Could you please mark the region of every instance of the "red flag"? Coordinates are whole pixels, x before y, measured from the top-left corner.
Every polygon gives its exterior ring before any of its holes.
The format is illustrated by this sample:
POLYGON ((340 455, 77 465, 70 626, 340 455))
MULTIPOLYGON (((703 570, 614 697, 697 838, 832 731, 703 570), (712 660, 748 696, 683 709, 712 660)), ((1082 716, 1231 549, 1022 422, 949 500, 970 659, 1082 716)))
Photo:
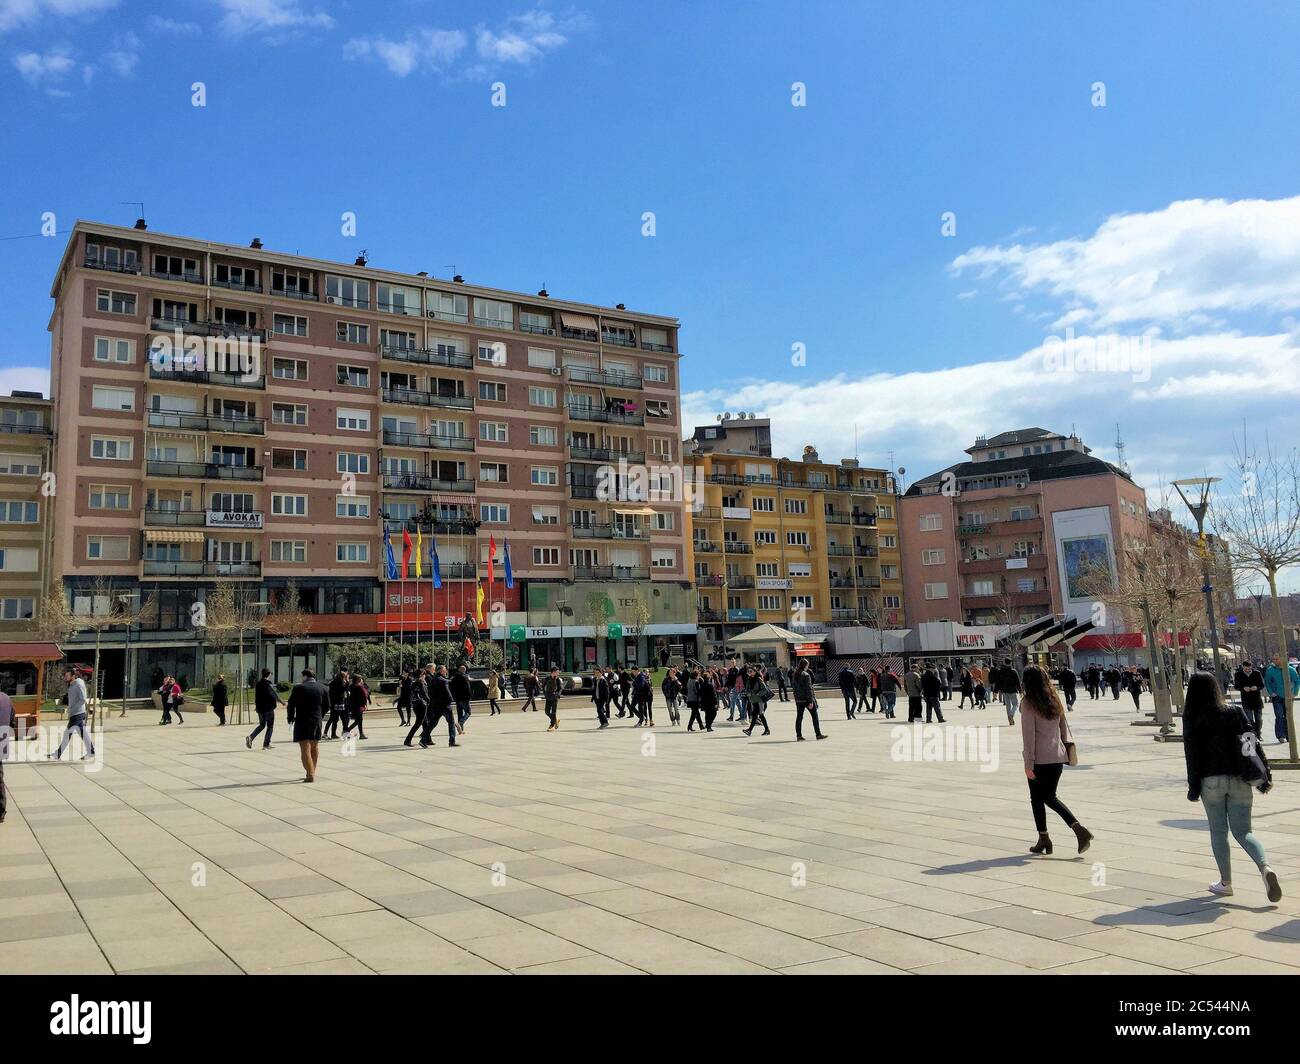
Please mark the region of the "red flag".
POLYGON ((472 658, 474 653, 474 643, 467 637, 464 642, 465 651, 468 658, 472 658))
POLYGON ((412 540, 407 529, 403 529, 403 553, 401 567, 401 577, 404 582, 407 578, 408 566, 413 547, 412 540))
POLYGON ((487 576, 488 592, 490 596, 494 577, 495 543, 494 536, 490 536, 489 547, 489 555, 487 565, 487 576))

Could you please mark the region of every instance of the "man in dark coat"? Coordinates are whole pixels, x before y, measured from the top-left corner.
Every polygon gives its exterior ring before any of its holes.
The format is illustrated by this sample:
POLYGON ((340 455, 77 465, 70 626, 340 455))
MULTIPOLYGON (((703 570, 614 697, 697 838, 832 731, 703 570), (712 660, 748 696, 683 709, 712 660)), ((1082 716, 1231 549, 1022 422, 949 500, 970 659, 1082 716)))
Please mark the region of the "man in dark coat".
POLYGON ((409 747, 417 731, 422 731, 421 745, 427 745, 423 737, 425 720, 429 713, 429 694, 426 668, 418 668, 411 676, 409 692, 409 705, 411 716, 411 725, 403 744, 409 747))
POLYGON ((449 680, 449 686, 456 709, 456 718, 459 731, 463 732, 464 726, 471 714, 471 688, 466 665, 461 664, 449 680))
MULTIPOLYGON (((932 723, 932 714, 936 716, 939 723, 945 722, 940 705, 941 693, 943 689, 943 682, 933 666, 927 666, 921 676, 921 689, 925 707, 925 717, 926 723, 932 723)), ((941 665, 937 667, 941 670, 945 667, 941 665)))
POLYGON ((1242 708, 1252 723, 1252 727, 1256 737, 1260 737, 1262 726, 1264 677, 1257 667, 1245 660, 1237 670, 1234 677, 1234 685, 1240 693, 1242 708))
POLYGON ((1071 711, 1076 699, 1078 678, 1074 671, 1067 665, 1060 670, 1058 679, 1064 698, 1067 710, 1071 711))
POLYGON ((350 682, 348 670, 339 669, 330 683, 328 689, 329 702, 328 713, 328 723, 324 730, 323 738, 330 739, 337 738, 340 719, 346 732, 348 723, 347 699, 350 682))
POLYGON ((229 703, 227 685, 223 676, 219 675, 213 685, 211 693, 211 706, 218 719, 219 726, 224 726, 226 722, 225 714, 226 708, 229 703))
POLYGON ((846 665, 838 672, 837 681, 844 700, 847 719, 854 719, 856 704, 856 689, 854 676, 851 669, 846 665))
POLYGON ((431 732, 440 719, 446 719, 449 736, 449 747, 456 747, 458 727, 453 712, 454 700, 445 665, 439 665, 429 681, 429 707, 426 713, 421 738, 421 747, 432 745, 431 732))
POLYGON ((270 669, 263 669, 262 674, 254 689, 254 705, 259 721, 257 728, 246 738, 246 746, 250 749, 258 735, 264 732, 263 749, 270 749, 274 723, 274 711, 282 701, 270 677, 270 669))
POLYGON ((596 709, 600 729, 607 728, 609 723, 609 708, 612 697, 612 686, 610 678, 613 674, 599 668, 593 671, 592 699, 596 709))
POLYGON ((323 719, 330 705, 330 694, 326 687, 317 681, 313 670, 305 669, 302 673, 302 681, 292 689, 288 703, 287 720, 293 727, 293 738, 299 745, 306 783, 314 782, 318 760, 318 745, 321 738, 323 719))

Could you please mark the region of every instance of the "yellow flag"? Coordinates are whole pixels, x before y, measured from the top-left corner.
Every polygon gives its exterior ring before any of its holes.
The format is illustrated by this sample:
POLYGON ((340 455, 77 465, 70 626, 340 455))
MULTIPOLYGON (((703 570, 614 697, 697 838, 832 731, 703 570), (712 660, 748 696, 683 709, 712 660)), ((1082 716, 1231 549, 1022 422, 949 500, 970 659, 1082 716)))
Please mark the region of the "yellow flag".
POLYGON ((485 597, 485 593, 482 582, 476 583, 477 605, 477 621, 480 626, 486 623, 483 609, 485 597))
POLYGON ((422 529, 417 527, 416 553, 415 556, 415 575, 417 580, 422 579, 422 558, 423 554, 422 547, 422 529))

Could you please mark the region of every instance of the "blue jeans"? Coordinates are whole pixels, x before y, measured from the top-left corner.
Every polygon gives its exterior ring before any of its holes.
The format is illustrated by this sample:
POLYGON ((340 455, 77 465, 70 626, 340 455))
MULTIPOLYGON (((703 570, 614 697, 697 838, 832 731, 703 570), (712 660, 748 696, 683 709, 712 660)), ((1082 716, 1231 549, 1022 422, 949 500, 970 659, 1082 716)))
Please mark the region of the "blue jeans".
POLYGON ((471 717, 471 703, 467 701, 457 703, 457 708, 458 724, 463 725, 471 717))
POLYGON ((1271 699, 1275 715, 1274 725, 1275 729, 1275 737, 1279 743, 1287 742, 1289 738, 1288 731, 1284 697, 1272 696, 1271 699))
POLYGON ((1020 696, 1018 692, 1003 692, 1001 697, 1010 722, 1014 722, 1014 718, 1019 706, 1020 696))
POLYGON ((87 714, 81 713, 68 719, 65 732, 58 749, 57 755, 60 759, 68 746, 74 733, 79 733, 83 742, 84 756, 94 756, 95 750, 87 725, 87 714))
POLYGON ((1268 864, 1263 846, 1251 831, 1252 788, 1249 783, 1236 777, 1218 775, 1203 778, 1201 782, 1201 797, 1209 822, 1212 850, 1223 884, 1231 884, 1231 859, 1228 839, 1229 831, 1261 870, 1268 864))
POLYGON ((882 692, 881 697, 883 701, 886 714, 891 717, 894 715, 897 696, 896 692, 882 692))

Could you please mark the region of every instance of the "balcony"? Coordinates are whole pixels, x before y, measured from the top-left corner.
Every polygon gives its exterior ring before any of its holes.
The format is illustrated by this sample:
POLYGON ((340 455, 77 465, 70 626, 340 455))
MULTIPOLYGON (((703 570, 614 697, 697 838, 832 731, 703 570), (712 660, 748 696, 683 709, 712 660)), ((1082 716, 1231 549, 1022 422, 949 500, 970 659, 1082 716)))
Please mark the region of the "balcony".
POLYGON ((755 585, 755 580, 753 576, 735 575, 728 575, 726 578, 726 587, 730 590, 752 590, 755 585))
POLYGON ((851 516, 853 525, 868 527, 875 527, 877 523, 877 516, 873 513, 866 513, 859 511, 854 511, 851 516))
POLYGON ((853 547, 853 552, 855 556, 873 558, 878 557, 878 549, 874 546, 859 543, 855 543, 853 547))
POLYGON ((632 337, 606 331, 602 331, 601 342, 606 344, 630 348, 636 347, 635 339, 632 337))
POLYGON ((645 452, 633 451, 619 451, 608 448, 596 448, 576 446, 571 444, 569 450, 570 458, 576 461, 607 463, 616 463, 623 461, 630 465, 644 465, 646 456, 645 452))
POLYGON ((570 531, 573 538, 584 539, 598 539, 644 541, 649 539, 649 529, 627 529, 612 523, 598 523, 586 526, 570 525, 570 531))
POLYGON ((574 420, 627 425, 644 426, 645 418, 643 414, 621 412, 613 410, 606 410, 569 403, 566 407, 570 419, 574 420))
POLYGON ((834 621, 857 621, 859 611, 855 608, 832 607, 831 612, 831 619, 834 621))
POLYGON ((1022 607, 1041 606, 1051 608, 1051 595, 1049 589, 1044 589, 1027 592, 1008 592, 1003 594, 981 595, 961 595, 961 604, 964 609, 975 610, 986 609, 996 611, 1002 611, 1009 607, 1013 609, 1022 607))
POLYGON ((213 321, 196 321, 154 316, 151 321, 153 331, 172 332, 179 330, 185 335, 206 336, 234 339, 245 339, 266 342, 266 330, 239 325, 213 321))
POLYGON ((277 288, 273 287, 270 293, 272 298, 297 300, 302 301, 319 301, 319 295, 311 291, 302 291, 295 289, 277 288))
POLYGON ((197 509, 155 509, 145 508, 143 514, 145 527, 203 527, 206 523, 207 510, 197 509))
POLYGON ((242 282, 228 280, 224 281, 214 279, 211 282, 211 286, 239 292, 243 292, 259 294, 264 290, 260 283, 246 284, 242 282))
POLYGON ((751 512, 748 507, 738 506, 728 506, 724 505, 722 508, 722 517, 726 520, 747 520, 751 519, 751 512))
POLYGON ((142 563, 143 568, 142 575, 148 577, 213 577, 217 578, 238 577, 247 577, 256 578, 261 576, 261 562, 256 560, 233 562, 207 561, 159 561, 146 559, 142 563))
POLYGON ((645 581, 649 579, 650 571, 648 567, 640 566, 574 566, 574 581, 645 581))
POLYGON ((757 478, 747 477, 742 475, 718 472, 712 472, 705 478, 709 483, 740 486, 744 486, 752 482, 757 478))
POLYGON ((265 418, 210 414, 168 410, 149 410, 148 415, 149 428, 182 429, 222 433, 264 435, 266 430, 265 418))
MULTIPOLYGON (((439 572, 441 580, 471 580, 476 578, 477 568, 475 563, 471 562, 449 561, 440 561, 439 572)), ((421 580, 426 581, 430 580, 432 575, 430 565, 426 557, 423 566, 424 574, 421 580)), ((381 566, 379 577, 382 581, 388 579, 386 568, 381 566)), ((414 569, 413 562, 408 572, 408 579, 414 581, 414 569)), ((400 557, 396 543, 394 546, 395 554, 400 557)))
POLYGON ((462 395, 442 395, 421 390, 405 388, 383 388, 382 399, 386 402, 416 405, 438 408, 472 411, 475 405, 473 397, 462 395))
POLYGON ((265 376, 224 371, 163 368, 151 363, 149 367, 149 379, 157 381, 255 389, 266 389, 265 376))
POLYGON ((673 347, 669 344, 662 344, 643 340, 641 344, 642 349, 653 352, 668 353, 673 353, 673 347))
POLYGON ((138 263, 128 265, 115 262, 111 263, 98 258, 86 257, 82 263, 85 268, 105 271, 128 275, 138 275, 142 272, 138 263))
POLYGON ((881 581, 880 577, 869 575, 865 575, 857 578, 856 586, 860 588, 875 589, 879 589, 881 585, 881 581))
POLYGON ((408 530, 414 534, 418 529, 438 535, 474 536, 481 523, 475 519, 467 517, 459 520, 436 520, 431 524, 414 519, 407 521, 395 519, 385 519, 383 526, 384 530, 399 535, 404 530, 408 530))
POLYGON ((530 323, 526 323, 521 321, 518 327, 520 332, 536 335, 551 336, 555 336, 555 328, 552 326, 546 326, 530 323))
POLYGON ((146 464, 146 475, 158 477, 174 477, 192 479, 251 481, 262 481, 264 477, 264 470, 262 466, 234 465, 196 461, 185 461, 148 460, 146 464))
POLYGON ((850 523, 850 515, 846 512, 838 511, 825 513, 825 521, 829 524, 838 524, 843 525, 850 523))
POLYGON ((979 535, 999 536, 1010 535, 1029 535, 1043 532, 1044 526, 1042 517, 999 521, 981 525, 965 525, 958 528, 958 537, 971 537, 979 535))
POLYGON ((836 589, 842 589, 857 587, 852 577, 839 576, 829 578, 829 587, 836 589))
POLYGON ((428 365, 462 369, 473 369, 474 357, 468 352, 441 347, 427 349, 399 347, 388 345, 380 345, 380 354, 382 358, 413 364, 428 365))
POLYGON ((385 473, 383 477, 383 490, 400 491, 409 491, 425 493, 436 492, 471 493, 475 491, 475 481, 471 479, 444 479, 425 474, 385 473))
POLYGON ((577 483, 570 483, 570 497, 576 499, 597 499, 598 488, 595 482, 579 482, 577 483))
POLYGON ((383 433, 383 443, 388 446, 394 446, 435 450, 474 451, 476 443, 475 438, 466 436, 452 436, 424 433, 407 432, 385 429, 383 433))
POLYGON ((730 554, 750 554, 754 551, 749 543, 737 540, 728 539, 724 539, 723 544, 723 552, 730 554))
POLYGON ((196 271, 182 271, 178 272, 154 269, 148 274, 155 279, 174 281, 196 284, 203 284, 202 274, 196 271))
POLYGON ((691 511, 694 520, 721 520, 722 514, 720 507, 712 506, 702 506, 691 511))
POLYGON ((693 542, 693 550, 697 553, 712 553, 719 552, 721 548, 717 543, 704 540, 698 540, 693 542))
POLYGON ((0 422, 0 433, 7 433, 25 435, 31 435, 48 436, 52 435, 52 429, 45 425, 28 425, 0 422))
POLYGON ((576 366, 569 366, 567 370, 569 380, 576 383, 631 389, 642 389, 644 382, 641 376, 628 375, 617 372, 576 366))
POLYGON ((854 547, 835 544, 828 544, 825 548, 825 552, 828 556, 841 557, 848 557, 854 555, 854 547))
POLYGON ((561 326, 561 338, 563 339, 594 343, 597 343, 597 334, 595 330, 588 330, 561 326))
POLYGON ((1007 572, 1015 573, 1026 570, 1043 570, 1047 568, 1047 559, 1045 554, 1036 554, 1025 557, 962 558, 959 562, 958 569, 961 574, 970 574, 974 575, 1007 572), (1008 564, 1012 562, 1019 563, 1014 565, 1008 564))
POLYGON ((696 607, 697 621, 707 623, 721 623, 724 619, 724 615, 720 612, 710 607, 696 607))

